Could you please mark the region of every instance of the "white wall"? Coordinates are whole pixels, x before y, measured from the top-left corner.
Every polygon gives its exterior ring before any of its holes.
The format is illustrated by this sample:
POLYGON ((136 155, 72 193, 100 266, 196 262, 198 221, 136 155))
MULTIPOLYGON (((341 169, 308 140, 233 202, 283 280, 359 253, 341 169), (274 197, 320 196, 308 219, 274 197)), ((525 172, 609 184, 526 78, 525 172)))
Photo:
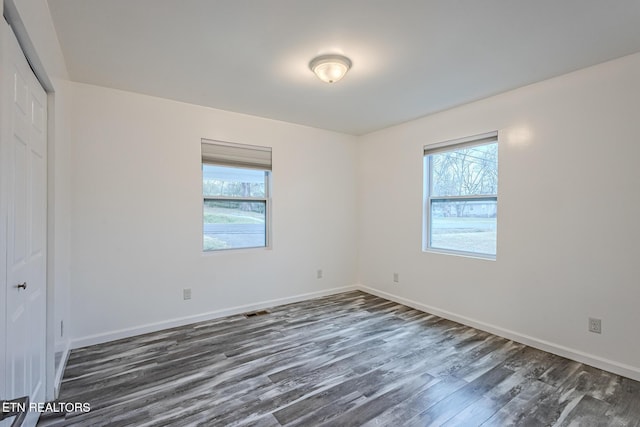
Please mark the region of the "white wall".
POLYGON ((359 161, 360 209, 359 270, 362 284, 378 293, 559 353, 640 379, 640 342, 637 330, 640 320, 638 278, 640 274, 640 166, 640 54, 636 54, 361 137, 359 161), (499 196, 497 261, 492 261, 422 252, 422 150, 424 145, 495 130, 499 131, 499 196), (587 317, 602 318, 602 336, 587 332, 587 317), (400 284, 392 284, 392 272, 399 272, 400 284))
POLYGON ((356 224, 356 138, 322 130, 83 84, 73 84, 72 215, 72 308, 74 347, 236 311, 234 307, 250 305, 261 306, 271 301, 316 293, 326 293, 335 288, 354 285, 357 281, 356 224), (205 138, 273 147, 273 249, 202 254, 202 217, 200 139, 205 138), (182 301, 182 288, 192 288, 192 301, 182 301), (324 279, 316 279, 317 268, 324 269, 324 279))

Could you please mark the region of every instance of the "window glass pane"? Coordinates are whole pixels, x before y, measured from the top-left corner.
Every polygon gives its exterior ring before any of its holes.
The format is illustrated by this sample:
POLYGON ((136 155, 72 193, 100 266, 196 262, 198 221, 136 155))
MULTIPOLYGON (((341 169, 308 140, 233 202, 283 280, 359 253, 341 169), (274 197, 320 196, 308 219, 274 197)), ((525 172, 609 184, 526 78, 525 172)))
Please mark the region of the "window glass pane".
POLYGON ((484 145, 461 148, 454 151, 431 154, 431 165, 432 196, 454 196, 477 195, 497 194, 498 172, 498 143, 493 143, 484 145))
POLYGON ((203 196, 210 196, 233 197, 254 197, 261 198, 265 197, 265 185, 267 172, 263 170, 258 170, 228 167, 207 164, 203 164, 203 196))
POLYGON ((431 247, 434 248, 491 255, 496 255, 496 234, 497 202, 493 200, 485 201, 441 201, 433 200, 431 204, 431 247))
POLYGON ((265 224, 266 214, 266 201, 222 201, 204 200, 203 248, 205 251, 225 249, 260 247, 266 246, 266 228, 265 224))

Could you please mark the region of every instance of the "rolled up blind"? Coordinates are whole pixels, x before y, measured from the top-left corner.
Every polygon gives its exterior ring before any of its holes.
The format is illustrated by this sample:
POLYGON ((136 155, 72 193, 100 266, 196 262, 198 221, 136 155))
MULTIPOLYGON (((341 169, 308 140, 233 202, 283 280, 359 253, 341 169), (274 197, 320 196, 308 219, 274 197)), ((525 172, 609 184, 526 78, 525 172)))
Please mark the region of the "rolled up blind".
POLYGON ((494 131, 488 133, 452 140, 426 145, 424 147, 424 156, 441 152, 448 151, 455 149, 469 147, 497 142, 498 138, 498 131, 494 131))
POLYGON ((201 144, 202 162, 224 166, 241 167, 265 170, 272 170, 272 151, 271 147, 266 147, 202 139, 201 144))

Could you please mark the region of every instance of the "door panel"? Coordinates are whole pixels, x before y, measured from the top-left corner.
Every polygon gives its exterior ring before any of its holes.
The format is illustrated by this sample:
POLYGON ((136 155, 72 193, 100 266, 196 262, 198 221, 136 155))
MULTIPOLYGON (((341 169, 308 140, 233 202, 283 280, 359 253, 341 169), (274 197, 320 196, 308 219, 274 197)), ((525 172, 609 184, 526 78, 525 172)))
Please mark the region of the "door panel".
POLYGON ((32 149, 31 152, 31 178, 30 176, 31 209, 29 213, 31 218, 30 231, 30 258, 42 257, 44 253, 45 232, 46 218, 46 200, 43 195, 46 197, 46 188, 43 187, 47 180, 44 174, 46 168, 45 159, 42 158, 42 153, 37 152, 32 149))
POLYGON ((26 176, 22 173, 16 172, 26 170, 27 166, 27 148, 25 140, 21 139, 19 135, 14 133, 13 140, 13 165, 10 165, 10 190, 9 194, 13 209, 9 216, 9 222, 13 223, 13 227, 9 227, 8 233, 9 237, 8 243, 11 250, 9 252, 9 269, 16 269, 25 264, 27 256, 27 240, 25 239, 27 232, 28 221, 27 212, 27 187, 26 176))
MULTIPOLYGON (((0 367, 6 373, 5 398, 10 399, 29 395, 31 402, 44 402, 46 307, 46 157, 46 95, 26 61, 11 30, 6 26, 1 29, 4 33, 2 86, 4 90, 2 123, 11 128, 2 132, 2 144, 8 144, 11 149, 1 151, 9 156, 4 162, 7 170, 2 172, 6 190, 7 222, 6 275, 6 367, 0 367)), ((36 425, 38 413, 29 413, 24 425, 29 427, 36 425)))

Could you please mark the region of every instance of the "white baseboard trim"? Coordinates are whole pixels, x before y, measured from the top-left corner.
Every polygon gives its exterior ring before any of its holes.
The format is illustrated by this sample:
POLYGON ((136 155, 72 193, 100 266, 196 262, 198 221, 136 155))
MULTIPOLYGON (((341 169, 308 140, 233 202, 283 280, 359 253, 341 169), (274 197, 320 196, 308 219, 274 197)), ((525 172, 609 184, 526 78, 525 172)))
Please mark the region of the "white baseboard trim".
POLYGON ((199 314, 166 320, 98 334, 73 339, 71 342, 71 349, 75 349, 88 346, 107 342, 171 328, 214 319, 272 307, 280 305, 298 302, 320 297, 356 290, 356 285, 350 285, 348 286, 334 288, 287 297, 263 301, 199 314))
POLYGON ((360 284, 355 287, 364 292, 389 300, 453 321, 538 349, 623 376, 640 382, 640 368, 624 364, 603 358, 557 344, 526 335, 507 329, 443 310, 409 299, 360 284))
POLYGON ((54 399, 58 398, 61 385, 64 374, 70 353, 71 349, 71 341, 67 339, 66 345, 61 358, 61 362, 58 367, 55 374, 54 381, 54 399))

